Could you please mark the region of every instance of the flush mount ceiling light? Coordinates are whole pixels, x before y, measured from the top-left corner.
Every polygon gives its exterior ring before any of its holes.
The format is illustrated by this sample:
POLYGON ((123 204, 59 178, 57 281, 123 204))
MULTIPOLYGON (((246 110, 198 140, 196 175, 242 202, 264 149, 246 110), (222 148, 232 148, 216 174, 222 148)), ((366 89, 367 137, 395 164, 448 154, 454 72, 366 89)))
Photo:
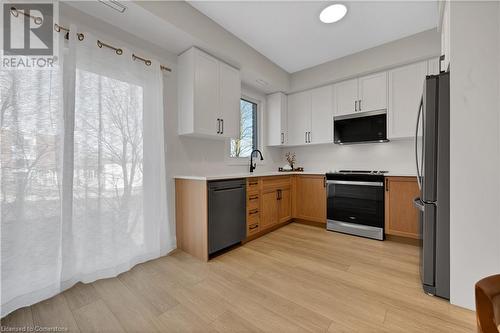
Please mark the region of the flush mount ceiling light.
POLYGON ((98 1, 113 9, 121 13, 122 13, 128 8, 119 2, 120 1, 114 0, 100 0, 98 1))
POLYGON ((264 86, 268 86, 268 82, 262 79, 257 79, 256 81, 259 85, 264 86))
POLYGON ((347 12, 347 8, 345 5, 341 4, 332 4, 334 5, 330 5, 322 10, 319 16, 320 20, 324 23, 332 23, 336 22, 340 20, 345 16, 347 12))

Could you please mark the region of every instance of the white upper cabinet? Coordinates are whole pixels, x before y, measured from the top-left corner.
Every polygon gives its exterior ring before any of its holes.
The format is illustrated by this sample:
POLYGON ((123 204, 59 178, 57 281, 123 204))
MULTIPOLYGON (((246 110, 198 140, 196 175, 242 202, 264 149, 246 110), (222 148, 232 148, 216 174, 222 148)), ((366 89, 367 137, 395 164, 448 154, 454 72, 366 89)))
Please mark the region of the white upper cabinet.
POLYGON ((179 101, 178 131, 180 135, 189 135, 218 138, 233 137, 238 137, 240 119, 239 102, 241 95, 241 83, 239 71, 196 48, 191 48, 178 57, 178 97, 179 101))
POLYGON ((331 85, 289 95, 287 103, 288 105, 288 127, 287 125, 288 137, 287 144, 290 145, 316 144, 333 142, 333 88, 331 85))
POLYGON ((329 143, 333 142, 333 87, 332 85, 314 89, 311 92, 311 127, 309 137, 309 143, 329 143))
POLYGON ((359 95, 357 109, 358 112, 362 112, 380 110, 387 109, 387 72, 382 72, 371 75, 362 77, 358 79, 359 95))
POLYGON ((194 58, 195 65, 194 70, 194 81, 190 84, 194 84, 193 95, 194 103, 193 107, 194 115, 194 126, 193 131, 202 134, 213 134, 213 132, 217 130, 218 124, 216 120, 218 111, 219 101, 219 85, 213 83, 218 81, 219 74, 218 71, 218 60, 204 53, 198 53, 194 58))
POLYGON ((334 115, 337 116, 369 111, 382 110, 387 108, 387 72, 383 72, 341 82, 334 85, 334 100, 335 106, 334 111, 334 115))
POLYGON ((388 139, 406 138, 415 136, 415 131, 418 108, 423 91, 423 86, 429 64, 425 61, 390 70, 388 74, 389 88, 388 118, 387 131, 388 139))
POLYGON ((235 138, 239 137, 240 108, 241 88, 240 72, 234 68, 226 64, 219 62, 219 76, 220 102, 219 113, 217 118, 221 119, 221 131, 220 135, 227 138, 235 138))
POLYGON ((358 79, 353 79, 351 80, 345 81, 338 83, 334 85, 334 99, 335 107, 334 112, 335 116, 337 116, 355 113, 357 111, 358 95, 358 79))
POLYGON ((308 143, 309 139, 309 134, 311 127, 311 91, 302 92, 288 95, 288 118, 287 116, 288 124, 288 145, 302 145, 308 143))
POLYGON ((267 114, 266 121, 267 119, 267 146, 278 146, 287 144, 288 139, 287 126, 287 97, 284 93, 278 92, 267 96, 266 114, 267 114))

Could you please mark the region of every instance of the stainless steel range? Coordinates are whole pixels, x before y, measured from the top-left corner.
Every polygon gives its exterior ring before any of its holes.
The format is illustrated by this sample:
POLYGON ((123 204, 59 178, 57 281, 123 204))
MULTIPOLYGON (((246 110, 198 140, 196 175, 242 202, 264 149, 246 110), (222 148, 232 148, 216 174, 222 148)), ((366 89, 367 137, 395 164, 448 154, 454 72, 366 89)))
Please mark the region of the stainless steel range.
POLYGON ((388 171, 346 170, 339 171, 326 174, 327 184, 327 230, 334 231, 366 237, 380 240, 384 240, 384 175, 388 171))

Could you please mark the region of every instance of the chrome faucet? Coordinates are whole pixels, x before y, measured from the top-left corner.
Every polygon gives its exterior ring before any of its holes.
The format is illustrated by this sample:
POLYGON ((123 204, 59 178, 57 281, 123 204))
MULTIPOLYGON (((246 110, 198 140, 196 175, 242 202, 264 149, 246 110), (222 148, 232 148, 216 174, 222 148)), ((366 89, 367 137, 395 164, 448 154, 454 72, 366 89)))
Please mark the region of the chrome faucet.
POLYGON ((252 151, 250 155, 250 173, 252 173, 255 169, 256 167, 256 163, 253 163, 253 156, 256 151, 260 156, 260 160, 263 160, 263 157, 261 151, 257 149, 256 149, 252 151))

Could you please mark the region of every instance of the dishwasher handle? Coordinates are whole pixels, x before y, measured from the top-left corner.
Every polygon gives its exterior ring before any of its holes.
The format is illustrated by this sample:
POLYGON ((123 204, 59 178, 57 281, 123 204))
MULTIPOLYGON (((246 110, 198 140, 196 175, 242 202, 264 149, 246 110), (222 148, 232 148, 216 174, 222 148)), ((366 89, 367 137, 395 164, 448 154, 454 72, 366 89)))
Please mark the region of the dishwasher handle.
POLYGON ((215 192, 223 191, 227 191, 243 189, 245 187, 243 186, 239 186, 235 187, 229 187, 215 188, 211 189, 215 192))

